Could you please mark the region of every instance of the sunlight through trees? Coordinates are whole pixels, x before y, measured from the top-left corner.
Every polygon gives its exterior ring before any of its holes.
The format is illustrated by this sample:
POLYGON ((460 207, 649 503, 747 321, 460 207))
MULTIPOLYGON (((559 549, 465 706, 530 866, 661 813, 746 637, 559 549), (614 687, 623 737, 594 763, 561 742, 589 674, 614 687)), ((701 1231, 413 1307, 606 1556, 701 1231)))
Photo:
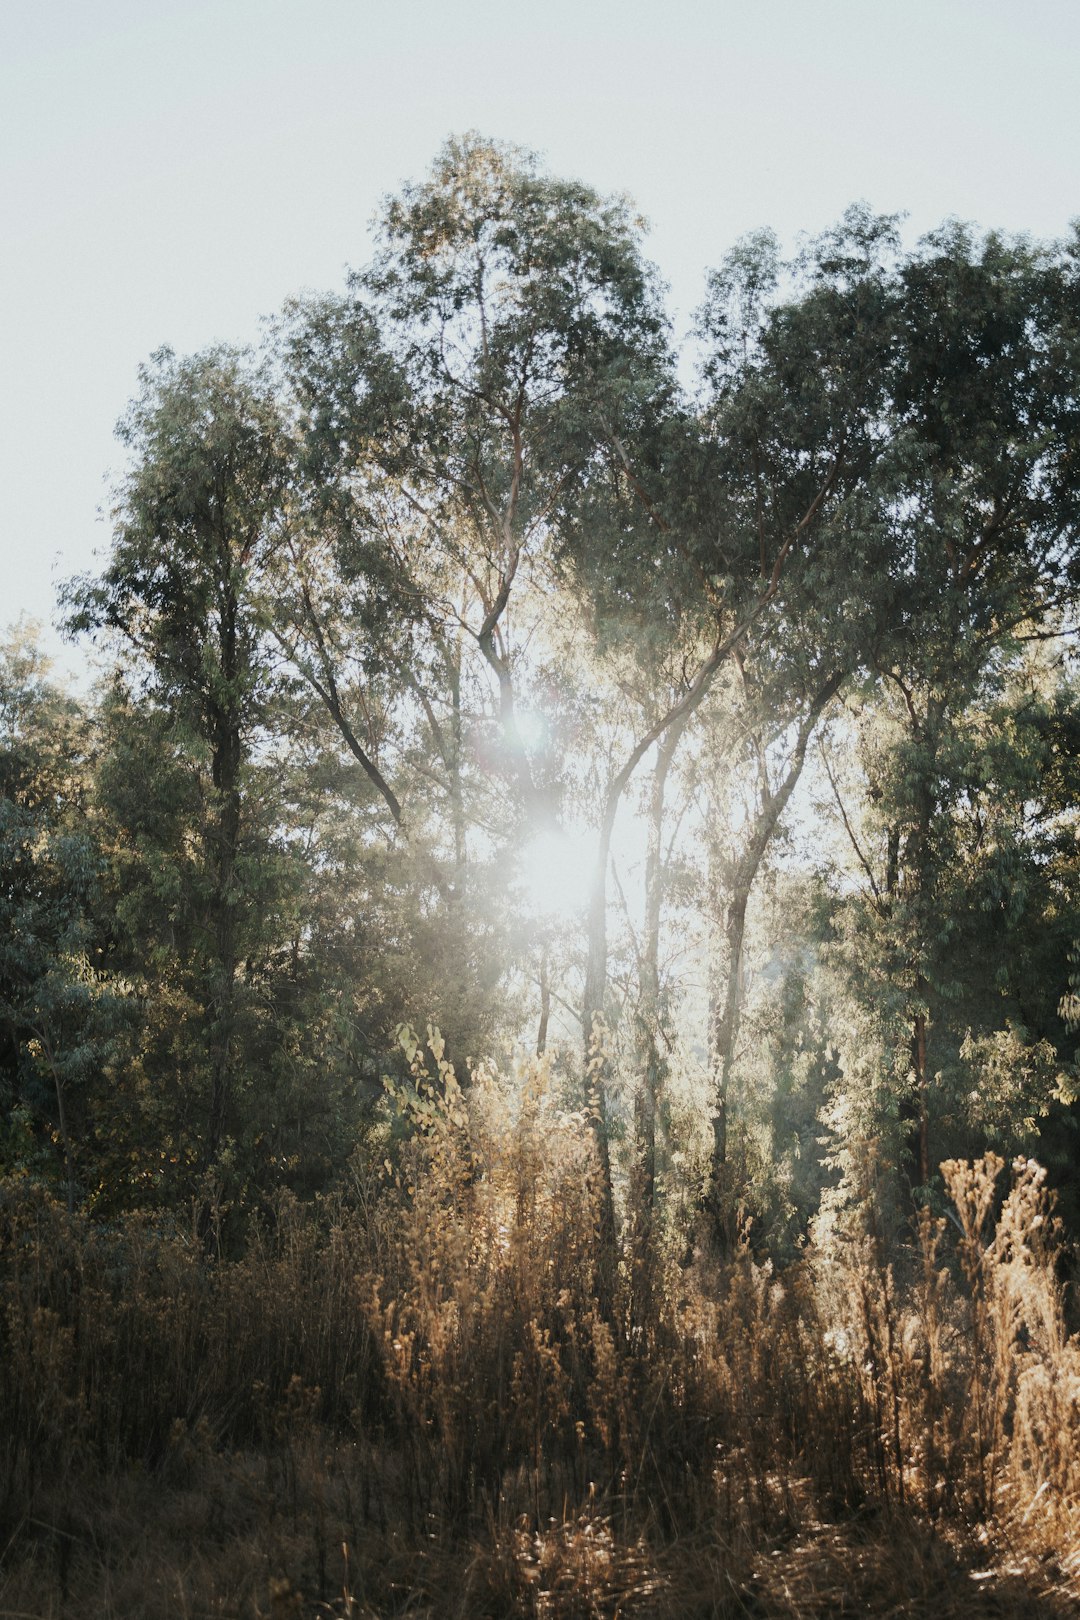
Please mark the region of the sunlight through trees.
MULTIPOLYGON (((415 1524, 461 1525, 529 1480, 537 1535, 558 1487, 583 1500, 603 1462, 608 1500, 640 1505, 638 1379, 696 1470, 706 1467, 680 1423, 716 1436, 710 1490, 731 1489, 739 1391, 791 1407, 753 1486, 764 1503, 777 1456, 850 1507, 860 1493, 928 1517, 1035 1502, 1037 1433, 1074 1373, 1038 1156, 1077 1235, 1080 690, 1074 645, 1080 601, 1080 265, 1076 242, 1048 246, 950 224, 905 249, 895 220, 857 206, 788 261, 768 231, 744 240, 709 277, 688 351, 678 353, 633 207, 547 173, 530 153, 468 136, 448 142, 428 176, 386 203, 376 255, 336 293, 298 299, 270 326, 262 349, 154 355, 119 431, 129 463, 114 493, 112 546, 101 573, 66 586, 67 632, 96 638, 107 672, 83 704, 58 690, 24 631, 5 644, 0 676, 0 1167, 20 1232, 62 1201, 65 1245, 136 1219, 159 1223, 162 1266, 204 1265, 255 1298, 262 1245, 289 1231, 337 1289, 340 1240, 365 1293, 339 1301, 357 1404, 319 1385, 279 1388, 268 1418, 260 1350, 243 1351, 256 1382, 222 1424, 283 1433, 289 1401, 405 1447, 399 1496, 415 1524), (827 1420, 853 1424, 859 1459, 809 1465, 827 1420), (963 1231, 947 1290, 936 1260, 951 1196, 963 1231), (1021 1329, 1043 1357, 1040 1386, 1017 1370, 1021 1329), (946 1351, 944 1324, 964 1320, 979 1342, 946 1351), (1005 1158, 1017 1157, 1011 1203, 993 1192, 1005 1158), (964 1377, 971 1422, 943 1415, 964 1377), (485 1408, 487 1378, 515 1408, 485 1408)), ((19 1275, 12 1284, 12 1356, 67 1316, 19 1275)), ((157 1407, 130 1419, 149 1457, 168 1451, 157 1407)), ((6 1488, 31 1465, 24 1423, 6 1488)))

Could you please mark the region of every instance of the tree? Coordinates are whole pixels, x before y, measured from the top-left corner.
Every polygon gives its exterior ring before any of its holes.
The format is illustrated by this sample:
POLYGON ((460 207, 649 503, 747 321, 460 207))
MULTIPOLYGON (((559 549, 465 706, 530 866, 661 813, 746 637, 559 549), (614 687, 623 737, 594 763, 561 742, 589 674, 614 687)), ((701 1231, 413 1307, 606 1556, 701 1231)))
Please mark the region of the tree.
MULTIPOLYGON (((886 447, 880 429, 888 392, 895 300, 887 269, 895 247, 894 223, 856 210, 790 269, 795 281, 782 301, 776 295, 781 269, 772 239, 764 234, 742 245, 713 280, 701 321, 708 392, 704 413, 669 412, 662 431, 647 437, 636 462, 616 440, 612 471, 634 493, 636 522, 624 519, 605 564, 590 582, 607 609, 600 622, 635 622, 623 605, 632 592, 654 624, 638 641, 638 656, 655 671, 661 660, 683 671, 669 704, 650 717, 607 786, 591 908, 584 1008, 586 1032, 603 1019, 607 964, 606 893, 608 855, 619 804, 635 771, 653 747, 680 730, 707 700, 722 669, 752 659, 773 664, 781 677, 768 696, 784 705, 794 690, 804 695, 805 713, 786 776, 773 790, 768 781, 729 911, 729 974, 718 1031, 713 1186, 724 1180, 727 1079, 737 1022, 736 995, 747 897, 765 850, 798 778, 811 730, 858 656, 866 617, 850 587, 880 566, 881 510, 891 493, 882 476, 886 447)), ((578 566, 588 580, 591 554, 583 547, 578 566)))
POLYGON ((952 875, 951 811, 967 770, 955 758, 954 740, 965 731, 964 718, 1001 679, 1024 634, 1053 634, 1061 607, 1074 598, 1080 564, 1080 471, 1075 452, 1080 419, 1074 384, 1079 283, 1071 257, 992 235, 980 243, 963 227, 951 226, 929 236, 902 269, 902 361, 894 395, 896 427, 909 448, 892 583, 897 608, 874 653, 873 666, 895 696, 902 734, 890 770, 892 859, 886 881, 894 915, 906 917, 911 1080, 903 1104, 910 1126, 914 1185, 926 1186, 934 1166, 928 1098, 934 1068, 933 1027, 940 1008, 950 922, 942 903, 952 875))
POLYGON ((267 653, 259 575, 275 542, 289 465, 272 390, 241 353, 222 348, 184 361, 163 349, 142 373, 142 390, 118 430, 133 459, 117 503, 113 549, 100 579, 75 581, 68 594, 70 629, 115 632, 143 698, 157 714, 156 729, 194 769, 200 898, 197 986, 206 1086, 201 1146, 204 1164, 213 1164, 234 1121, 239 976, 254 903, 249 864, 245 864, 245 780, 264 715, 267 689, 267 653))
POLYGON ((0 1141, 0 1163, 43 1163, 48 1171, 54 1142, 59 1148, 66 1205, 73 1209, 78 1188, 93 1173, 91 1096, 129 1009, 122 985, 109 973, 100 911, 106 856, 89 813, 91 772, 88 724, 78 705, 49 682, 48 665, 26 630, 19 630, 4 644, 0 678, 0 1092, 6 1117, 0 1141))
MULTIPOLYGON (((512 599, 527 594, 528 576, 552 551, 559 521, 622 419, 668 364, 653 275, 639 254, 641 228, 625 204, 544 174, 531 154, 471 137, 448 143, 426 183, 408 187, 385 210, 380 251, 371 267, 352 276, 349 296, 295 307, 282 330, 285 361, 296 395, 305 464, 319 487, 322 512, 336 500, 335 566, 345 581, 386 581, 426 642, 407 673, 423 703, 426 673, 448 678, 447 651, 463 635, 482 658, 494 683, 509 770, 525 808, 537 811, 529 748, 516 725, 515 645, 508 616, 512 599)), ((353 633, 370 645, 373 624, 354 614, 353 633)), ((307 634, 317 639, 320 613, 306 613, 307 634)))
MULTIPOLYGON (((442 764, 460 868, 446 906, 462 887, 463 823, 476 819, 488 783, 474 779, 469 810, 460 743, 471 722, 461 711, 466 650, 482 660, 501 736, 498 766, 510 792, 496 819, 500 840, 517 844, 558 819, 556 773, 518 723, 526 646, 544 612, 542 591, 574 515, 595 515, 594 490, 628 428, 671 391, 671 365, 654 276, 640 254, 641 225, 623 201, 602 199, 585 186, 548 177, 529 154, 470 137, 449 143, 425 184, 408 188, 385 211, 381 250, 371 268, 352 277, 349 298, 299 308, 285 330, 287 360, 297 393, 301 432, 318 479, 344 491, 348 514, 335 555, 341 576, 370 577, 369 548, 381 547, 379 568, 411 603, 415 638, 402 671, 430 729, 430 757, 442 764)), ((596 1135, 609 1189, 606 1135, 601 1117, 596 1135)), ((371 641, 367 621, 352 620, 360 644, 371 641)), ((328 639, 308 614, 308 636, 328 639)), ((602 547, 607 533, 595 528, 590 544, 602 547)))

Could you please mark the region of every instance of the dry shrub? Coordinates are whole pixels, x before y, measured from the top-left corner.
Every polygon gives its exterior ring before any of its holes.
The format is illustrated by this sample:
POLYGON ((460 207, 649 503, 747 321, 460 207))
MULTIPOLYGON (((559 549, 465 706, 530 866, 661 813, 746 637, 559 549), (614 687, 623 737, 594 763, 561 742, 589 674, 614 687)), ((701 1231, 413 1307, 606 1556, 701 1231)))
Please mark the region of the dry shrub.
POLYGON ((987 1229, 1003 1161, 991 1154, 974 1165, 951 1162, 942 1167, 963 1226, 960 1254, 968 1287, 968 1317, 973 1343, 960 1438, 970 1461, 969 1486, 973 1504, 983 1517, 1002 1516, 1016 1535, 1047 1550, 1068 1551, 1075 1571, 1080 1563, 1080 1399, 1080 1342, 1066 1330, 1063 1291, 1056 1272, 1062 1238, 1042 1168, 1030 1160, 1015 1160, 1012 1184, 991 1234, 987 1229))
POLYGON ((608 1325, 598 1319, 593 1286, 600 1200, 588 1133, 581 1119, 556 1107, 543 1066, 532 1072, 513 1110, 505 1088, 490 1071, 478 1072, 465 1099, 434 1035, 435 1079, 429 1078, 420 1049, 413 1053, 414 1090, 397 1101, 414 1118, 408 1145, 393 1177, 398 1213, 383 1272, 374 1279, 370 1300, 399 1442, 407 1462, 410 1513, 423 1517, 439 1510, 455 1517, 500 1498, 507 1473, 516 1471, 523 1506, 537 1505, 541 1475, 558 1476, 558 1492, 582 1493, 582 1420, 589 1414, 592 1433, 609 1450, 619 1414, 608 1325))
POLYGON ((37 1482, 92 1460, 104 1468, 132 1461, 154 1468, 175 1462, 180 1437, 200 1429, 224 1446, 260 1438, 294 1376, 323 1392, 319 1413, 332 1421, 348 1419, 357 1401, 373 1398, 374 1363, 370 1331, 354 1278, 368 1267, 372 1234, 361 1220, 338 1202, 303 1211, 291 1197, 279 1200, 271 1226, 253 1226, 246 1253, 236 1262, 208 1260, 196 1239, 133 1215, 103 1228, 61 1209, 23 1176, 0 1182, 0 1512, 10 1514, 18 1502, 32 1499, 37 1482))
POLYGON ((778 1275, 742 1242, 731 1262, 712 1270, 653 1256, 649 1317, 631 1302, 628 1258, 600 1306, 600 1188, 589 1122, 560 1107, 542 1063, 513 1085, 483 1070, 463 1094, 433 1031, 426 1051, 413 1043, 411 1084, 392 1091, 396 1146, 388 1136, 377 1188, 304 1206, 285 1196, 252 1229, 237 1259, 210 1258, 190 1234, 135 1217, 104 1227, 67 1214, 24 1178, 0 1186, 0 1491, 8 1550, 0 1569, 0 1607, 49 1612, 535 1616, 822 1614, 845 1583, 866 1593, 864 1612, 900 1602, 908 1543, 929 1587, 944 1568, 960 1615, 972 1594, 1076 1598, 1080 1581, 1080 1345, 1068 1336, 1055 1264, 1059 1240, 1041 1170, 1020 1161, 1003 1199, 999 1159, 945 1166, 956 1221, 921 1216, 916 1245, 890 1254, 867 1202, 865 1217, 778 1275), (104 1581, 128 1595, 104 1609, 104 1581), (124 1552, 124 1513, 140 1555, 124 1552), (138 1574, 156 1602, 137 1603, 138 1574))

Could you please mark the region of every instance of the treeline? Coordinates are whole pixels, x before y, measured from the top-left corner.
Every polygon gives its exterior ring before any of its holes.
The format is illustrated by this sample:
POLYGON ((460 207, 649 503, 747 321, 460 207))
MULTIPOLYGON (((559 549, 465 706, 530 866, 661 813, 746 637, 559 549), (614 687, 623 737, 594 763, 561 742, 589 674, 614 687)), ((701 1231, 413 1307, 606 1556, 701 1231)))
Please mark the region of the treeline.
POLYGON ((128 454, 104 570, 66 587, 68 631, 95 638, 110 660, 92 700, 61 694, 24 635, 10 642, 0 681, 0 1169, 27 1172, 91 1215, 168 1211, 229 1253, 242 1249, 245 1218, 286 1188, 303 1197, 363 1185, 419 1128, 409 1066, 430 1021, 440 1095, 514 1040, 548 1061, 563 1105, 588 1122, 609 1264, 598 1290, 614 1289, 620 1231, 636 1264, 665 1243, 733 1251, 741 1222, 756 1245, 786 1256, 873 1190, 889 1220, 940 1201, 942 1159, 1038 1150, 1071 1211, 1076 1206, 1073 953, 1080 931, 1076 813, 1080 716, 1072 643, 1080 578, 1080 279, 1076 242, 1050 247, 948 225, 905 250, 895 220, 858 208, 787 261, 768 232, 744 241, 710 277, 693 336, 677 347, 631 206, 547 175, 529 155, 466 137, 384 209, 376 257, 337 294, 296 301, 271 326, 262 350, 155 355, 119 432, 128 454), (594 856, 579 912, 559 886, 586 836, 594 856), (384 1075, 414 1098, 395 1110, 384 1075))

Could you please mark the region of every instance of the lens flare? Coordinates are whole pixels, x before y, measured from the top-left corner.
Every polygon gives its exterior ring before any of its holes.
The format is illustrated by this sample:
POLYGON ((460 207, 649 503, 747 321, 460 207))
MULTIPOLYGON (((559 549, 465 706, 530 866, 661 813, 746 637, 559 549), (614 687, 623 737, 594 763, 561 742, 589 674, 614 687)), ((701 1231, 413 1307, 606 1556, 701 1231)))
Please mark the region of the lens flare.
POLYGON ((596 856, 595 836, 570 833, 553 827, 534 836, 524 848, 518 865, 518 877, 526 910, 539 920, 569 921, 584 914, 587 907, 596 856))

